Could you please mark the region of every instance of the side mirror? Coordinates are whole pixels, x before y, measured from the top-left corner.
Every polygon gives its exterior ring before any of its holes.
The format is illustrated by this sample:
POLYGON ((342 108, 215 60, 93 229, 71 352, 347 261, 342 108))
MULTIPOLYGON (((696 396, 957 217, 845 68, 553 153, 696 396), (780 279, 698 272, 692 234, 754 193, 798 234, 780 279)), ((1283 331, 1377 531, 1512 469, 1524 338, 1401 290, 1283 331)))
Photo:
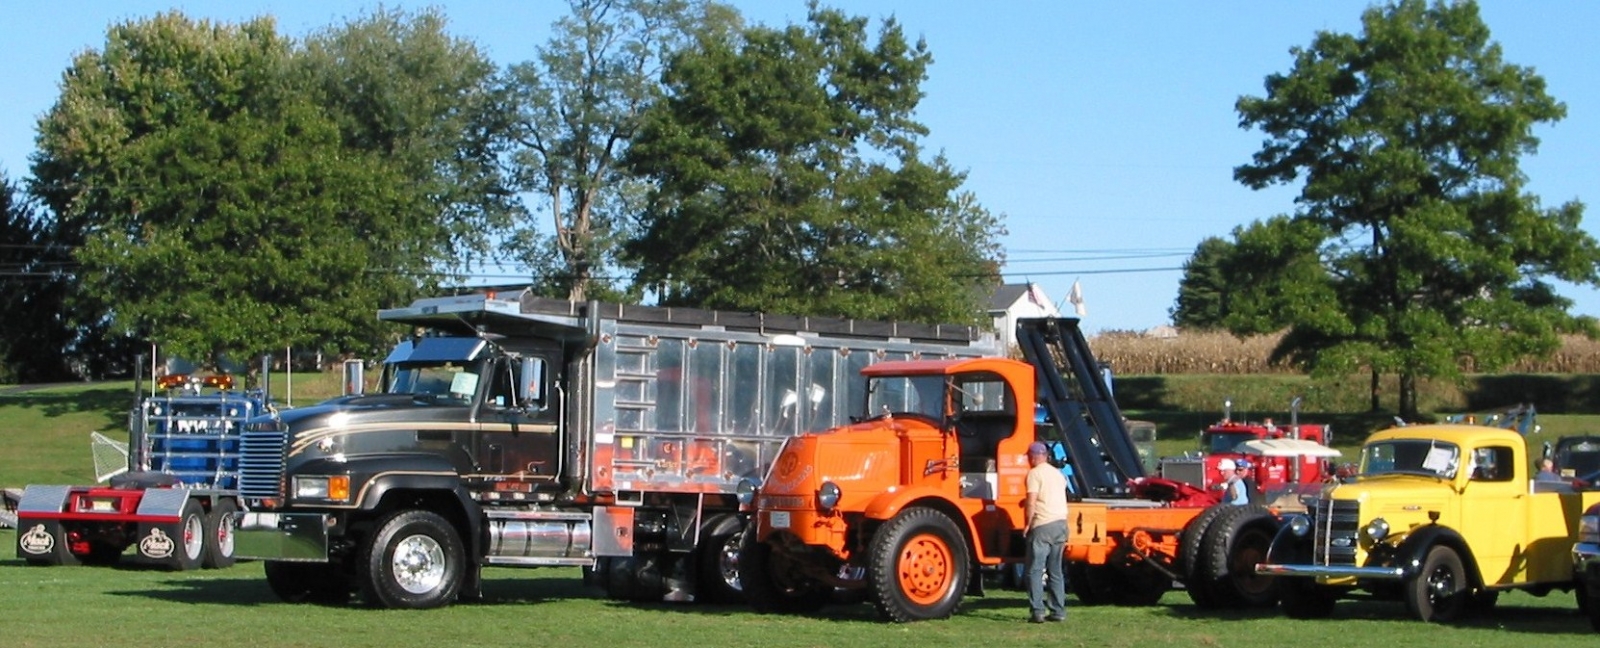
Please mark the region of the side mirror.
POLYGON ((518 401, 516 405, 543 409, 545 403, 545 385, 546 363, 543 358, 524 357, 520 360, 517 387, 518 401))

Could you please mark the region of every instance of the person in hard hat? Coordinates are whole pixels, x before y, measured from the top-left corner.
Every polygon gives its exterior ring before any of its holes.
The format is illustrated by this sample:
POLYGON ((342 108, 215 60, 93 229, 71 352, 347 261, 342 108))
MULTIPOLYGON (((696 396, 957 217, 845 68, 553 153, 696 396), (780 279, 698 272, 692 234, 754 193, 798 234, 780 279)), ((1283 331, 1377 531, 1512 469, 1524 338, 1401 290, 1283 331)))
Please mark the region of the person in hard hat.
POLYGON ((1067 535, 1067 483, 1060 470, 1049 463, 1049 451, 1044 443, 1034 442, 1028 448, 1028 460, 1031 467, 1026 476, 1026 493, 1024 504, 1028 598, 1030 607, 1030 623, 1065 620, 1066 579, 1063 567, 1063 553, 1067 535))
POLYGON ((1252 465, 1247 461, 1242 459, 1237 461, 1225 458, 1218 463, 1218 468, 1220 475, 1223 479, 1221 486, 1223 493, 1222 501, 1229 504, 1240 505, 1246 505, 1250 503, 1249 488, 1245 478, 1252 465))

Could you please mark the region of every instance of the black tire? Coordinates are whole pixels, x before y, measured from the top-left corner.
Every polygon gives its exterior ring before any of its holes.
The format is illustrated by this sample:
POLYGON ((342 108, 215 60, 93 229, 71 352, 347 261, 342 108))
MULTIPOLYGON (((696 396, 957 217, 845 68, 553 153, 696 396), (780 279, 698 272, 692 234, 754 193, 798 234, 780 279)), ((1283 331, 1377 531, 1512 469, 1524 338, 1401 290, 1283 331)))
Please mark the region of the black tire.
POLYGON ((465 571, 465 552, 457 531, 446 519, 431 511, 407 510, 394 513, 380 521, 375 532, 363 548, 358 568, 358 580, 367 603, 375 607, 417 609, 438 608, 452 603, 462 584, 465 571))
POLYGON ((1205 532, 1192 582, 1208 596, 1212 607, 1225 608, 1268 607, 1275 605, 1280 597, 1276 578, 1255 574, 1255 565, 1264 560, 1277 531, 1276 518, 1262 505, 1233 506, 1218 516, 1205 532))
POLYGON ((281 600, 287 603, 313 603, 329 605, 342 605, 348 603, 353 587, 341 564, 273 561, 265 561, 264 570, 269 589, 281 600))
POLYGON ((874 605, 883 618, 896 622, 904 622, 947 618, 956 610, 964 595, 971 572, 967 544, 960 528, 945 514, 929 508, 913 507, 902 511, 878 529, 873 538, 869 556, 868 579, 874 605))
POLYGON ((224 569, 232 566, 236 563, 235 550, 235 538, 236 524, 235 515, 237 508, 232 500, 223 498, 218 500, 205 518, 205 530, 203 567, 210 569, 224 569))
POLYGON ((1173 582, 1170 577, 1146 561, 1140 560, 1088 570, 1091 578, 1112 578, 1110 586, 1113 603, 1119 606, 1143 607, 1157 604, 1171 588, 1173 582))
POLYGON ((1600 632, 1600 583, 1593 583, 1580 579, 1575 590, 1579 608, 1588 619, 1591 626, 1596 632, 1600 632))
POLYGON ((613 558, 606 571, 606 589, 607 597, 614 600, 634 602, 658 602, 662 600, 667 591, 660 569, 655 559, 649 556, 613 558))
POLYGON ((773 551, 770 545, 757 541, 754 531, 742 534, 739 562, 740 581, 746 599, 756 611, 767 613, 806 613, 818 611, 828 602, 830 588, 804 575, 785 555, 773 551))
POLYGON ((1331 616, 1340 592, 1334 588, 1318 585, 1312 578, 1290 578, 1283 581, 1280 588, 1281 604, 1286 615, 1294 619, 1322 619, 1331 616))
POLYGON ((1470 584, 1460 556, 1452 549, 1444 546, 1436 546, 1429 550, 1417 577, 1405 583, 1405 598, 1408 610, 1416 617, 1427 622, 1449 622, 1458 619, 1468 609, 1470 584))
POLYGON ((53 521, 35 522, 20 520, 16 531, 17 553, 30 566, 74 566, 80 564, 80 558, 71 553, 66 532, 60 522, 53 521))
POLYGON ((725 517, 714 518, 705 525, 698 551, 696 569, 696 601, 714 604, 735 604, 745 601, 739 576, 739 558, 744 527, 735 520, 730 524, 725 517))
POLYGON ((144 557, 155 561, 172 571, 187 571, 197 569, 202 565, 205 549, 205 512, 197 499, 189 499, 184 502, 177 523, 150 525, 138 543, 139 553, 144 557))
POLYGON ((1202 587, 1195 569, 1198 562, 1202 543, 1205 533, 1221 514, 1228 511, 1230 505, 1216 505, 1207 509, 1189 522, 1180 535, 1179 547, 1178 572, 1183 578, 1186 591, 1191 599, 1198 607, 1210 609, 1216 606, 1208 588, 1202 587))
MULTIPOLYGON (((1104 605, 1112 602, 1113 593, 1109 587, 1110 579, 1098 575, 1103 566, 1069 561, 1064 566, 1063 570, 1067 577, 1069 591, 1078 598, 1080 605, 1091 606, 1104 605)), ((1024 590, 1026 590, 1026 576, 1024 576, 1024 590)))

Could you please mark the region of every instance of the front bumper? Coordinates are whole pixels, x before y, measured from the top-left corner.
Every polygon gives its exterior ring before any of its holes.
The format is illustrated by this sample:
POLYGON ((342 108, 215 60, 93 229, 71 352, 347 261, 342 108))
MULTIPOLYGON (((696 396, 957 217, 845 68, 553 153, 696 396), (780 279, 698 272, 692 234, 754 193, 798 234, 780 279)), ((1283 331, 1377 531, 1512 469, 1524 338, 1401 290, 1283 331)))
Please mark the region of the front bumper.
POLYGON ((242 512, 236 516, 235 555, 240 558, 308 562, 327 562, 329 555, 329 517, 323 514, 309 513, 242 512))
POLYGON ((1255 566, 1256 575, 1296 577, 1346 578, 1378 580, 1399 580, 1405 577, 1405 569, 1398 567, 1364 567, 1321 565, 1299 565, 1262 563, 1255 566))

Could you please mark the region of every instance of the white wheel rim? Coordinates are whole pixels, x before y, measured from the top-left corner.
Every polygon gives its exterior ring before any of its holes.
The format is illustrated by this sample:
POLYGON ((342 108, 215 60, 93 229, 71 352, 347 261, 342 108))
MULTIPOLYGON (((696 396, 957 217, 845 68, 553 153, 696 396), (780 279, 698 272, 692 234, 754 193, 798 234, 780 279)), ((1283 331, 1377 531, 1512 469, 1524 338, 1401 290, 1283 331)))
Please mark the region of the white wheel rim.
POLYGON ((435 590, 442 584, 445 574, 445 556, 441 545, 431 537, 419 534, 406 537, 395 545, 390 564, 395 583, 410 594, 423 594, 435 590))
POLYGON ((217 545, 223 558, 234 556, 234 517, 231 515, 226 515, 219 518, 217 529, 217 545))
POLYGON ((204 547, 204 529, 202 519, 197 515, 193 515, 186 518, 183 526, 182 537, 183 550, 188 558, 193 559, 200 557, 204 547))

